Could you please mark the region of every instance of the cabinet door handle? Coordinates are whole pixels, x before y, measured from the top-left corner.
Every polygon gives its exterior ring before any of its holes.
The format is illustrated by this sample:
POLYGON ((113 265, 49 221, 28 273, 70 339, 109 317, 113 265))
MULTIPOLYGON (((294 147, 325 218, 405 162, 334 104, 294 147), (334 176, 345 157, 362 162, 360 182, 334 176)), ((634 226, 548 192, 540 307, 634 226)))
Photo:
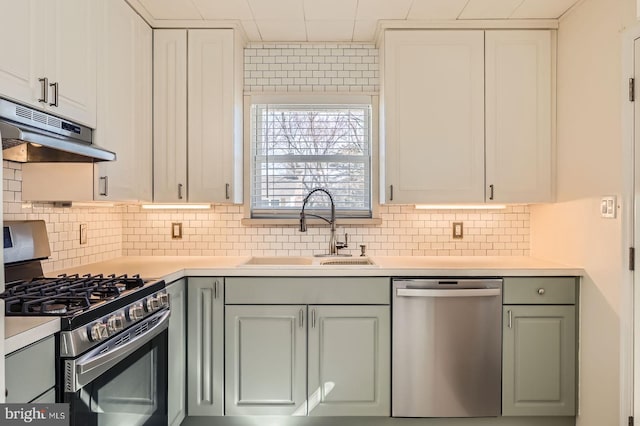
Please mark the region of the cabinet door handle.
POLYGON ((228 183, 226 183, 225 188, 225 197, 227 200, 230 199, 230 184, 228 183))
POLYGON ((107 196, 108 194, 108 176, 101 176, 99 179, 104 182, 103 188, 105 189, 98 194, 101 196, 107 196))
POLYGON ((219 286, 219 282, 217 279, 214 283, 214 299, 218 299, 219 286))
POLYGON ((183 198, 183 184, 179 183, 178 186, 178 199, 182 200, 183 198))
POLYGON ((315 328, 316 324, 316 311, 314 308, 312 311, 311 327, 314 328, 315 328))
POLYGON ((490 191, 489 200, 493 200, 494 198, 494 185, 492 184, 490 185, 489 186, 490 191))
POLYGON ((41 95, 39 99, 38 98, 38 102, 47 103, 48 103, 48 90, 49 84, 47 76, 42 78, 37 79, 41 84, 41 95))
POLYGON ((53 102, 51 103, 49 103, 49 105, 54 107, 58 107, 59 89, 59 84, 60 83, 56 82, 49 85, 49 86, 53 88, 53 102))
POLYGON ((394 196, 393 191, 393 185, 390 185, 390 195, 389 200, 392 201, 393 201, 393 197, 394 199, 393 194, 394 196))
POLYGON ((304 313, 303 309, 300 309, 299 312, 299 324, 300 328, 303 328, 304 326, 304 313))
POLYGON ((512 311, 510 310, 508 310, 508 328, 512 328, 512 311))

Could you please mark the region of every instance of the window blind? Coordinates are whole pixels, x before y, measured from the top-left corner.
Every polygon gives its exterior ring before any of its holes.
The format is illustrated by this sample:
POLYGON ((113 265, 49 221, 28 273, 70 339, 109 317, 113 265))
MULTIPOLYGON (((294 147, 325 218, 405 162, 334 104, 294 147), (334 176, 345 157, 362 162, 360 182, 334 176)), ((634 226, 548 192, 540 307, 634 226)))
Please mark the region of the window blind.
MULTIPOLYGON (((251 217, 297 217, 304 198, 311 190, 318 187, 327 189, 333 196, 338 217, 371 217, 371 109, 370 105, 280 104, 254 104, 251 111, 252 121, 251 136, 252 150, 251 181, 251 217)), ((306 209, 320 213, 330 207, 329 198, 318 193, 309 200, 306 209)))

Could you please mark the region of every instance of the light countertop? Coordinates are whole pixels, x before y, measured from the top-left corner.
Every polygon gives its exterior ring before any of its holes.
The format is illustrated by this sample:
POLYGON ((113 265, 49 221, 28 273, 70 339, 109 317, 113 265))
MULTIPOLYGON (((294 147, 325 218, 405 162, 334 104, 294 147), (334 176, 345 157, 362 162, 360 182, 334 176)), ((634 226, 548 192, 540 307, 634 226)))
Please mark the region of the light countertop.
MULTIPOLYGON (((45 276, 55 276, 63 273, 72 274, 139 274, 143 279, 162 278, 168 283, 187 276, 367 276, 400 276, 404 277, 417 276, 455 276, 460 277, 479 276, 580 276, 585 273, 581 267, 565 265, 529 257, 509 257, 409 256, 371 257, 376 266, 264 265, 247 266, 243 264, 251 257, 205 256, 128 256, 48 273, 45 276)), ((7 354, 55 333, 60 330, 60 321, 56 318, 28 317, 5 317, 5 350, 7 354)))

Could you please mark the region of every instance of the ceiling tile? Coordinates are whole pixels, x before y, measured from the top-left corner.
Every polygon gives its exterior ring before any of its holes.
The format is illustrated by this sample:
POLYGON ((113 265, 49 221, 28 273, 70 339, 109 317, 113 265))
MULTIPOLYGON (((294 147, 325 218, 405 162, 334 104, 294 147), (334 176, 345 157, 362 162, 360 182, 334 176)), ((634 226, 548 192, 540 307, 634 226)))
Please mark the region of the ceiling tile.
POLYGON ((255 20, 304 20, 303 2, 299 0, 248 0, 251 9, 255 20))
POLYGON ((354 20, 306 20, 307 32, 307 37, 308 41, 351 41, 353 36, 354 20))
POLYGON ((408 13, 412 0, 358 0, 356 20, 393 19, 405 19, 408 13))
POLYGON ((198 10, 190 0, 140 0, 140 1, 154 19, 162 20, 165 19, 203 19, 198 10))
POLYGON ((261 35, 259 31, 255 21, 251 20, 242 20, 241 22, 246 34, 247 38, 251 41, 262 41, 261 35))
POLYGON ((569 8, 575 4, 579 0, 525 0, 510 17, 514 19, 546 19, 550 18, 555 19, 563 15, 569 8))
POLYGON ((373 41, 377 25, 377 20, 356 20, 355 23, 353 37, 353 41, 373 41))
POLYGON ((246 0, 192 0, 204 19, 209 19, 213 20, 222 19, 231 19, 248 20, 253 18, 250 8, 246 0))
POLYGON ((458 19, 508 19, 523 1, 524 0, 470 0, 460 15, 458 19))
POLYGON ((468 0, 414 0, 412 4, 407 19, 456 19, 464 8, 468 0))
POLYGON ((306 41, 306 30, 304 21, 302 19, 298 20, 256 20, 256 23, 260 32, 263 41, 306 41))
POLYGON ((355 19, 356 11, 358 0, 304 0, 304 12, 306 20, 351 20, 355 19))

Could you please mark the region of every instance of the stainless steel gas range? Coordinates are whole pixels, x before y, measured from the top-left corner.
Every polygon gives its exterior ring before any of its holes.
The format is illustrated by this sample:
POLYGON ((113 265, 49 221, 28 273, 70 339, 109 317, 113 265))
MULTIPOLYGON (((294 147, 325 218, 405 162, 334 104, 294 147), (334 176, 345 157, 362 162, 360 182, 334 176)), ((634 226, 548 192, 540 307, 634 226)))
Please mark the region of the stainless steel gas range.
POLYGON ((61 319, 61 331, 56 337, 57 362, 56 401, 70 403, 71 425, 153 425, 166 424, 167 410, 167 329, 170 312, 168 295, 163 280, 145 280, 137 276, 117 275, 66 275, 44 278, 40 261, 50 255, 45 224, 41 221, 21 221, 17 222, 4 222, 4 245, 6 284, 5 292, 0 295, 5 302, 5 316, 55 316, 61 319))

